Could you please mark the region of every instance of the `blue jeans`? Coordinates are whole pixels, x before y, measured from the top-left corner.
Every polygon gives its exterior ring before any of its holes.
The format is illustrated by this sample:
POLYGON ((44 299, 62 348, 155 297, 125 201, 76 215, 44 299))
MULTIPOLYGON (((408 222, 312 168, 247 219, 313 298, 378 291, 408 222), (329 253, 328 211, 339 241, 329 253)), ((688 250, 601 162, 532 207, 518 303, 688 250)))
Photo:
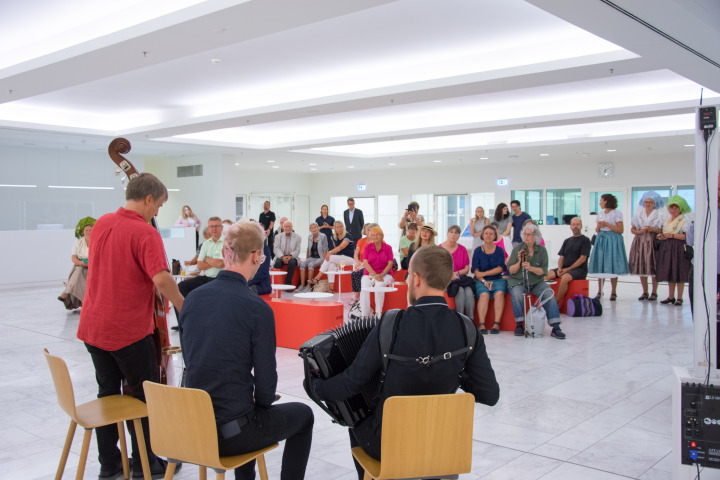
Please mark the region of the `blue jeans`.
MULTIPOLYGON (((516 322, 522 322, 524 319, 524 299, 523 294, 529 290, 522 284, 514 286, 510 289, 513 312, 516 322)), ((552 298, 543 305, 548 319, 548 324, 552 326, 559 325, 559 308, 553 294, 552 298)), ((539 298, 545 290, 552 290, 546 282, 541 282, 531 288, 530 292, 539 298)), ((550 294, 545 294, 545 299, 550 294)))

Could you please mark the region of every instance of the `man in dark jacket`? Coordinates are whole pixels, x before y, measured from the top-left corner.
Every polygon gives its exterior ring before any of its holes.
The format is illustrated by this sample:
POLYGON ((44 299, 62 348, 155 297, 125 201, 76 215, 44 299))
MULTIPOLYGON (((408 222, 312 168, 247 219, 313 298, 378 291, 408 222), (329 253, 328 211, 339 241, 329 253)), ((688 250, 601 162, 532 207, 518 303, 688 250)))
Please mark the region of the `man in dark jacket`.
MULTIPOLYGON (((399 356, 411 358, 441 355, 446 352, 453 352, 467 347, 463 322, 468 321, 449 309, 443 295, 452 277, 453 263, 451 255, 443 247, 427 246, 419 249, 411 259, 408 277, 408 302, 413 305, 397 319, 395 338, 390 353, 399 356)), ((372 457, 380 460, 382 415, 384 402, 388 397, 402 395, 453 394, 459 387, 475 396, 477 402, 489 405, 495 405, 499 398, 499 387, 486 351, 482 335, 477 335, 472 351, 427 365, 390 360, 377 409, 350 432, 351 446, 360 446, 372 457)), ((344 372, 330 379, 313 381, 313 387, 320 398, 326 401, 340 401, 355 395, 382 366, 378 336, 379 330, 376 326, 367 338, 351 366, 344 372)), ((356 462, 359 479, 363 478, 362 467, 356 462)))

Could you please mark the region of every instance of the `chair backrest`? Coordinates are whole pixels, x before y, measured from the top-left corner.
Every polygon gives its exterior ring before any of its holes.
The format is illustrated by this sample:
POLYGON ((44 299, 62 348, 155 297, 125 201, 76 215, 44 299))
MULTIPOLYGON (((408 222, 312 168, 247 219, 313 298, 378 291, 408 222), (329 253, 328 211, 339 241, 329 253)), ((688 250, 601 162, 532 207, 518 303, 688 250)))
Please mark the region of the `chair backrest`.
POLYGON ((209 394, 202 390, 176 387, 145 381, 143 385, 147 405, 152 448, 155 454, 186 462, 213 468, 223 468, 219 461, 219 453, 217 431, 213 407, 209 394))
POLYGON ((475 397, 468 393, 458 394, 390 397, 385 402, 383 412, 381 454, 381 478, 410 478, 460 474, 470 472, 472 464, 472 438, 475 397))
POLYGON ((64 360, 59 357, 51 355, 45 347, 44 354, 49 366, 56 392, 58 403, 63 410, 74 420, 76 420, 76 407, 73 387, 67 366, 64 360))

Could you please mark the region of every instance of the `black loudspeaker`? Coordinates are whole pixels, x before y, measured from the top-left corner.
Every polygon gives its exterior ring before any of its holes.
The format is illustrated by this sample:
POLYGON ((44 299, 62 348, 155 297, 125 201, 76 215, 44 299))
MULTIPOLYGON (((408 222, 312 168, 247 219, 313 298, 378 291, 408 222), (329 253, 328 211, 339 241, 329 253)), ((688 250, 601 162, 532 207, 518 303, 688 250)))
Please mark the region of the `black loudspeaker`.
POLYGON ((681 392, 682 463, 688 465, 698 464, 703 467, 720 468, 720 387, 709 385, 690 383, 682 383, 681 392))

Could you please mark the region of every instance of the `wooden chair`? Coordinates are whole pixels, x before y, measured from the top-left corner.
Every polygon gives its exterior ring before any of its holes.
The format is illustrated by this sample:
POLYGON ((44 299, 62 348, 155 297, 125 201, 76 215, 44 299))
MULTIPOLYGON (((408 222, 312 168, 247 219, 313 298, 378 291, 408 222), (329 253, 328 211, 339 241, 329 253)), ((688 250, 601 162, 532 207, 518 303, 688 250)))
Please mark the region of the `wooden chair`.
POLYGON ((445 478, 457 479, 459 474, 471 472, 472 456, 472 438, 474 407, 474 395, 467 393, 460 394, 389 397, 384 404, 382 424, 381 461, 376 460, 366 454, 360 446, 352 449, 353 455, 365 471, 364 480, 376 479, 381 480, 390 479, 445 478))
MULTIPOLYGON (((59 357, 51 355, 48 350, 44 348, 44 354, 49 366, 55 387, 59 406, 70 416, 71 421, 55 479, 60 480, 63 475, 69 452, 77 425, 82 426, 85 430, 76 479, 83 478, 93 428, 116 424, 119 434, 124 478, 129 478, 129 467, 124 427, 123 422, 133 420, 135 428, 139 451, 144 472, 150 472, 143 432, 140 418, 147 417, 147 407, 143 402, 133 397, 121 395, 115 395, 101 398, 76 406, 73 387, 66 363, 59 357)), ((145 473, 145 479, 150 480, 150 473, 145 473)))
POLYGON ((200 479, 205 480, 207 466, 216 471, 216 480, 225 479, 225 471, 234 469, 256 459, 261 480, 268 480, 264 454, 277 447, 278 443, 248 454, 224 457, 219 456, 218 438, 214 412, 209 394, 203 390, 168 386, 146 381, 144 387, 148 410, 153 451, 158 455, 166 456, 169 462, 165 479, 172 479, 177 463, 184 462, 195 464, 200 467, 200 479))

